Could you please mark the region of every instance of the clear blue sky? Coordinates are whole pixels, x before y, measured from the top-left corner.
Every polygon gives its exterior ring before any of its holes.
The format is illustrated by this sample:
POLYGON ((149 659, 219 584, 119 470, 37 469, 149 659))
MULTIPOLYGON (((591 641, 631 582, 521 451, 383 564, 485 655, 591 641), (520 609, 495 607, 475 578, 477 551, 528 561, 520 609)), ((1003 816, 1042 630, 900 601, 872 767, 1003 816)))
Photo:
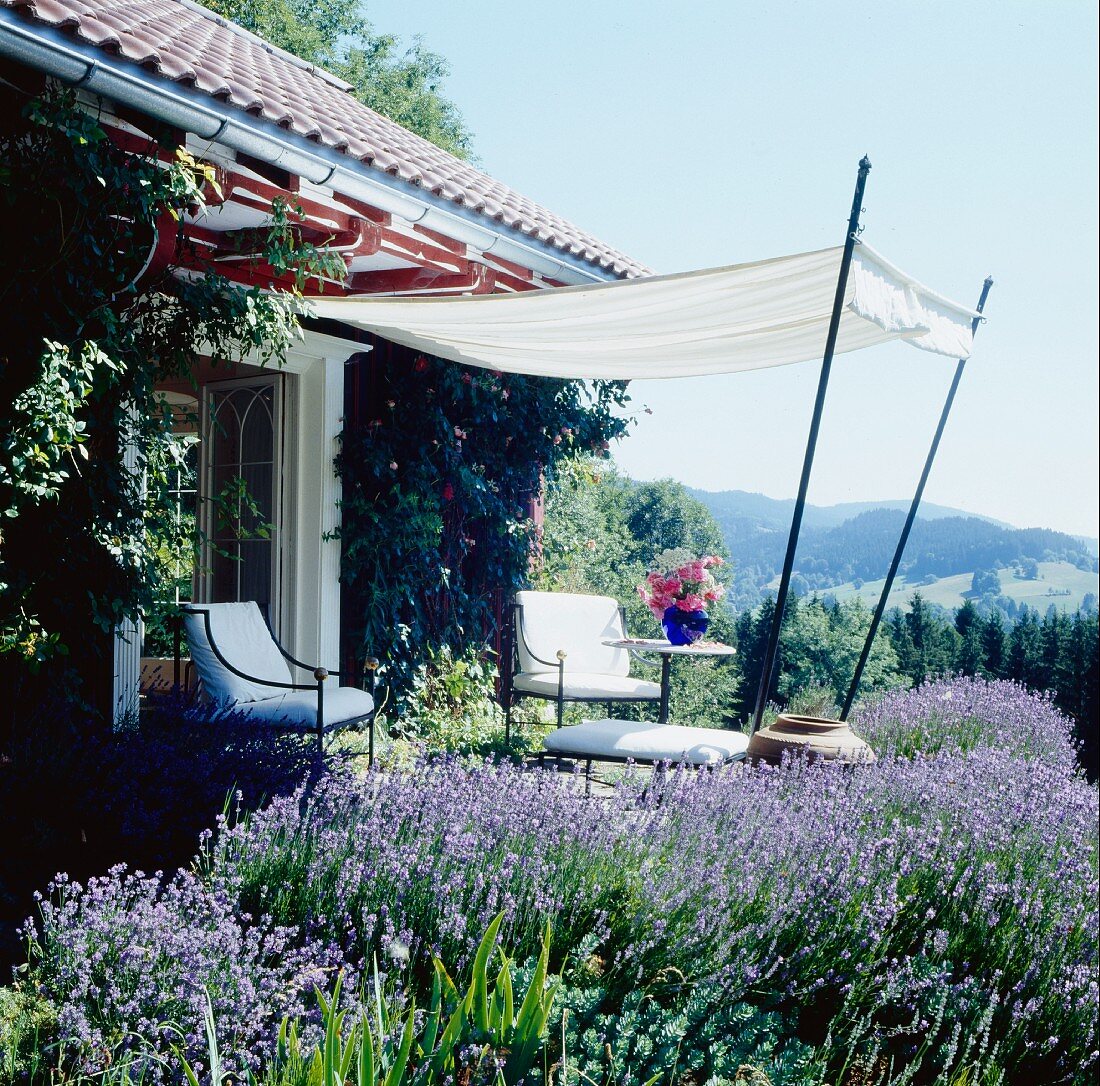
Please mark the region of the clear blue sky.
MULTIPOLYGON (((368 0, 367 11, 377 29, 407 38, 417 33, 453 67, 444 89, 465 113, 485 170, 662 273, 725 264, 842 243, 858 159, 866 151, 873 163, 865 204, 866 237, 876 248, 930 286, 972 306, 987 273, 997 280, 926 497, 1019 524, 1098 535, 1097 226, 1097 27, 1094 3, 1072 0, 993 3, 871 0, 754 3, 558 0, 549 3, 368 0)), ((633 384, 634 400, 653 409, 615 453, 620 466, 636 478, 672 477, 711 490, 738 488, 786 498, 795 491, 819 366, 808 363, 764 373, 633 384)), ((837 359, 809 499, 818 504, 911 495, 954 364, 897 344, 837 359)))

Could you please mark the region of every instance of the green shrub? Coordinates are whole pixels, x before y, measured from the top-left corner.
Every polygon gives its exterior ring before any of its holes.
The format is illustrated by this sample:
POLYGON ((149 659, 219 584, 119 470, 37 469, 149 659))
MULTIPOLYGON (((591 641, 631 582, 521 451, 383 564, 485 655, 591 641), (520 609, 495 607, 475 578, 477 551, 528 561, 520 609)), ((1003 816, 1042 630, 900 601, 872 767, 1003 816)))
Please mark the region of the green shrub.
POLYGON ((11 988, 0 988, 0 1079, 13 1080, 21 1076, 33 1077, 45 1068, 47 1054, 45 1049, 46 1040, 56 1034, 58 1012, 52 1002, 25 983, 18 983, 11 988))
POLYGON ((486 750, 503 737, 503 715, 495 699, 496 667, 473 646, 457 656, 448 645, 428 652, 427 659, 416 668, 404 706, 404 717, 414 735, 422 740, 427 750, 433 752, 477 753, 486 750))

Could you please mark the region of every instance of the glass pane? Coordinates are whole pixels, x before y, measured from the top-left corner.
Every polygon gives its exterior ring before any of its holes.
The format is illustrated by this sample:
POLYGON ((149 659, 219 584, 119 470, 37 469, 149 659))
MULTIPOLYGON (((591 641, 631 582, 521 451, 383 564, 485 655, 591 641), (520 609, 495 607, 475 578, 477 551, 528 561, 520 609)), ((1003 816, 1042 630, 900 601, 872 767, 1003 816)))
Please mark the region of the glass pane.
POLYGON ((215 395, 212 399, 212 406, 208 438, 210 446, 210 460, 213 465, 230 464, 240 462, 240 419, 239 414, 231 397, 223 395, 215 395))
POLYGON ((244 487, 239 504, 242 530, 253 536, 266 528, 268 532, 273 516, 273 465, 246 465, 240 468, 240 477, 244 487))
POLYGON ((272 463, 274 456, 273 390, 270 386, 258 390, 248 406, 240 408, 242 416, 241 441, 241 463, 272 463))
POLYGON ((271 601, 271 545, 269 541, 249 541, 239 544, 242 561, 239 567, 239 593, 237 597, 239 601, 255 600, 263 611, 271 601))
POLYGON ((215 548, 230 556, 211 555, 211 585, 213 602, 255 601, 265 608, 271 601, 274 543, 263 535, 273 534, 277 485, 274 468, 276 455, 274 419, 275 387, 269 383, 259 386, 211 390, 207 456, 209 468, 210 532, 215 548))
POLYGON ((212 572, 211 576, 212 598, 211 602, 238 602, 237 588, 239 571, 241 563, 237 560, 238 548, 233 544, 218 544, 217 550, 225 553, 213 553, 211 557, 212 572))

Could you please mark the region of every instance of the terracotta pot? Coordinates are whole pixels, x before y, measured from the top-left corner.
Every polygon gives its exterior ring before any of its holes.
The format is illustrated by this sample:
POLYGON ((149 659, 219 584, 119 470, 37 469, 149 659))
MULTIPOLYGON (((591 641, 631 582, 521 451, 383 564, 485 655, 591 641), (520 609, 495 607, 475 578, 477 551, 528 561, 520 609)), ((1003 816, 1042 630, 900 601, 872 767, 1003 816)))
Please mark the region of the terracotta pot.
POLYGON ((846 722, 824 718, 783 714, 769 727, 760 729, 751 737, 747 750, 749 760, 778 765, 784 752, 796 754, 806 749, 811 756, 846 762, 870 762, 876 758, 869 746, 852 731, 846 722))

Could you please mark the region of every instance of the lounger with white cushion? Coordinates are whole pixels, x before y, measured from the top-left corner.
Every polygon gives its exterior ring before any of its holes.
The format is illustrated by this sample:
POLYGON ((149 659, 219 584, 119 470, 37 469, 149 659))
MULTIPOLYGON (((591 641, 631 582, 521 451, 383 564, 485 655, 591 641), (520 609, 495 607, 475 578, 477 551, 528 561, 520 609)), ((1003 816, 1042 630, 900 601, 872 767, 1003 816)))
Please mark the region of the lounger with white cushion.
POLYGON ((749 736, 737 731, 614 719, 583 720, 580 724, 557 729, 546 736, 544 746, 547 752, 588 760, 625 761, 713 766, 739 760, 745 757, 749 736))
POLYGON ((630 675, 630 653, 625 649, 608 646, 603 642, 626 638, 624 611, 615 599, 604 596, 553 592, 523 591, 516 593, 514 609, 513 657, 507 690, 506 723, 509 728, 512 703, 525 696, 555 701, 558 727, 562 725, 565 702, 661 702, 661 684, 630 675))
POLYGON ((275 639, 255 602, 240 602, 181 607, 182 626, 204 699, 218 710, 278 728, 315 733, 320 743, 327 732, 365 721, 371 726, 370 752, 373 759, 375 702, 372 694, 352 686, 325 687, 328 678, 341 676, 322 667, 312 667, 290 656, 275 639), (312 672, 314 684, 295 683, 290 664, 312 672))

